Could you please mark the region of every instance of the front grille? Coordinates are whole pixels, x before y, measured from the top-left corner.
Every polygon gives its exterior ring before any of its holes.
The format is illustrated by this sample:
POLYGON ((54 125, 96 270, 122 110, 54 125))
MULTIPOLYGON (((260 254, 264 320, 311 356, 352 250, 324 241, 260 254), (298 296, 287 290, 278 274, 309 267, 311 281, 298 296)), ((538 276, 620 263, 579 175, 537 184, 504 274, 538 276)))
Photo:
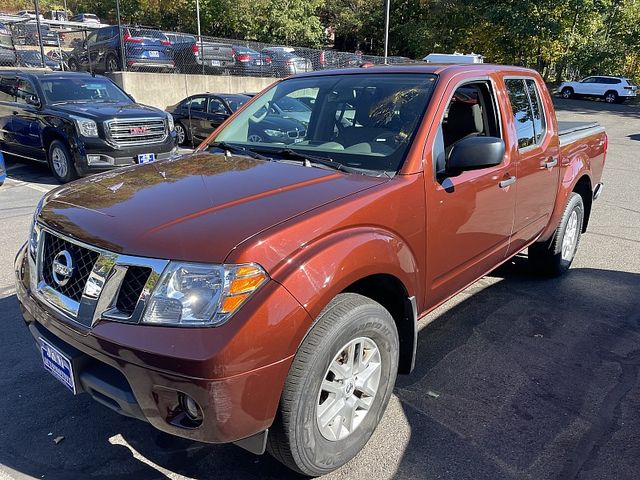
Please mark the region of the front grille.
POLYGON ((306 130, 292 130, 287 132, 288 137, 293 138, 301 138, 305 136, 306 134, 306 130))
POLYGON ((126 273, 117 298, 116 307, 120 312, 128 316, 132 315, 145 285, 151 273, 151 269, 146 267, 133 266, 129 266, 126 273))
POLYGON ((88 278, 99 255, 99 253, 77 245, 46 232, 45 235, 42 257, 42 273, 44 281, 55 290, 77 302, 80 301, 88 278), (53 277, 53 262, 56 256, 63 251, 67 251, 70 255, 73 262, 73 267, 70 278, 65 285, 59 285, 53 277))
POLYGON ((108 135, 112 142, 119 146, 127 146, 142 145, 152 143, 158 143, 164 141, 167 135, 167 128, 164 119, 117 119, 106 122, 106 127, 108 135))

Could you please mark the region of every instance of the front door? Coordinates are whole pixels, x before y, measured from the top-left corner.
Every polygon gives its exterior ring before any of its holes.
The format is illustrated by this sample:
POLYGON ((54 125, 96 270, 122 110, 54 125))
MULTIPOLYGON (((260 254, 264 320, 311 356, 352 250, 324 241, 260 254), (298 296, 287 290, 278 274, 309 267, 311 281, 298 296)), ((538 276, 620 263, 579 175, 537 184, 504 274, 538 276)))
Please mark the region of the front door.
POLYGON ((516 253, 524 248, 527 242, 535 237, 547 226, 554 207, 559 179, 559 146, 557 136, 552 135, 549 128, 553 121, 551 104, 543 102, 540 92, 541 87, 534 78, 508 78, 504 80, 510 103, 514 128, 512 134, 518 138, 517 169, 518 184, 517 188, 514 230, 510 247, 510 253, 516 253))
POLYGON ((503 130, 504 121, 499 112, 494 86, 494 80, 485 78, 450 87, 446 106, 437 134, 432 154, 433 172, 425 173, 426 181, 433 184, 427 186, 427 305, 432 306, 441 302, 496 266, 505 258, 513 225, 515 205, 515 183, 516 167, 513 157, 515 150, 510 144, 503 130), (506 145, 506 152, 502 163, 497 166, 464 172, 458 175, 448 175, 446 169, 446 157, 457 142, 469 137, 481 135, 504 138, 506 145))

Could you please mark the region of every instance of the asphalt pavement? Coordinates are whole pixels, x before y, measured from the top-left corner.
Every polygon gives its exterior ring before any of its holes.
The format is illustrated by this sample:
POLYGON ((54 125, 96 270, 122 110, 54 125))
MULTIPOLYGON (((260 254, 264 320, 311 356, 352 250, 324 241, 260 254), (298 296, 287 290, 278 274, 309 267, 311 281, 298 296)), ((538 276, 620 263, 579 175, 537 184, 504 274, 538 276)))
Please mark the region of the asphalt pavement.
MULTIPOLYGON (((640 107, 571 100, 558 102, 558 117, 564 120, 596 120, 606 127, 609 137, 609 152, 604 176, 605 190, 595 205, 587 234, 583 236, 572 270, 561 279, 545 280, 529 274, 523 254, 483 279, 422 320, 416 371, 400 379, 383 420, 368 445, 355 460, 325 478, 428 479, 637 479, 640 475, 640 162, 640 107)), ((42 195, 56 185, 43 166, 8 162, 9 178, 0 191, 0 413, 0 478, 91 479, 271 479, 298 478, 268 456, 255 456, 231 445, 211 446, 170 437, 137 420, 121 417, 83 395, 75 397, 43 370, 39 354, 22 322, 14 292, 12 265, 15 253, 26 238, 33 209, 42 195)))

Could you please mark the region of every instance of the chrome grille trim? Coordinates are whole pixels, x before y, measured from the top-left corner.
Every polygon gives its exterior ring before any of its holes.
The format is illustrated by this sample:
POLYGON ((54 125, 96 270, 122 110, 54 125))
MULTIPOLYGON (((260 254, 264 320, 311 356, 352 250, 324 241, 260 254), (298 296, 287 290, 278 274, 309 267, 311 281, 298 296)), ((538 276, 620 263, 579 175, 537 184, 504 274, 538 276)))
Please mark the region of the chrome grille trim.
POLYGON ((141 145, 164 142, 169 134, 167 119, 155 117, 151 118, 119 119, 112 119, 104 122, 105 132, 108 140, 115 145, 119 147, 124 147, 141 145), (131 133, 131 129, 145 129, 139 133, 131 133))
POLYGON ((91 328, 101 319, 130 323, 139 323, 149 298, 156 284, 169 261, 118 254, 81 242, 36 223, 38 247, 35 261, 29 254, 31 278, 30 283, 34 296, 60 314, 67 320, 86 328, 91 328), (43 232, 55 236, 80 247, 99 253, 99 256, 87 281, 80 301, 77 302, 61 293, 46 283, 42 274, 44 242, 45 236, 43 232), (129 266, 150 268, 151 272, 132 314, 128 315, 118 311, 116 304, 122 284, 129 266))

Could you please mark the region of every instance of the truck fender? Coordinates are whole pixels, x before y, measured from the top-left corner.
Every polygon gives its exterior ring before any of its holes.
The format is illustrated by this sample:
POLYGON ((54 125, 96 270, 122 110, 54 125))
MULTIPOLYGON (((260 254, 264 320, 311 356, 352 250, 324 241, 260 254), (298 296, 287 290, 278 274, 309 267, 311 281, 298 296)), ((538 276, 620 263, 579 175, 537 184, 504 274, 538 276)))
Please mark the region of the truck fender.
MULTIPOLYGON (((390 231, 377 227, 359 227, 344 230, 331 234, 311 244, 307 244, 272 273, 272 278, 286 288, 308 313, 312 323, 301 327, 295 341, 300 345, 323 309, 337 295, 364 280, 388 282, 402 298, 394 299, 402 306, 394 316, 400 337, 401 348, 400 357, 400 373, 407 373, 413 368, 417 338, 417 317, 415 299, 422 298, 422 289, 419 280, 419 267, 414 254, 407 243, 390 231)), ((385 301, 373 295, 373 299, 384 305, 385 301)))
MULTIPOLYGON (((559 223, 571 193, 575 190, 577 184, 583 178, 587 179, 592 192, 593 185, 590 174, 591 168, 590 158, 586 152, 580 152, 573 155, 571 159, 563 159, 562 164, 563 169, 558 191, 553 211, 548 224, 546 228, 539 237, 539 241, 546 241, 553 235, 559 223)), ((590 202, 588 207, 585 201, 585 208, 590 208, 590 202)))

